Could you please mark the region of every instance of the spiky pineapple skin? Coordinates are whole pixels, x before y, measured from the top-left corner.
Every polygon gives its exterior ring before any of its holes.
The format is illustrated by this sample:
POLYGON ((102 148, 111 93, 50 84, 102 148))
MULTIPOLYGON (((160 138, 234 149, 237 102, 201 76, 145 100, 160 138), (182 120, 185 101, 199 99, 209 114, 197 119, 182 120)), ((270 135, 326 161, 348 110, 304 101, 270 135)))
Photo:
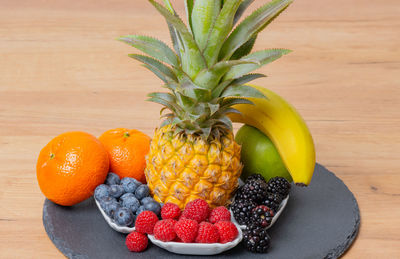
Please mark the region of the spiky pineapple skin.
POLYGON ((187 136, 180 134, 174 136, 174 128, 170 126, 165 126, 160 129, 156 129, 146 161, 147 163, 145 171, 147 183, 155 200, 164 203, 171 202, 177 204, 182 210, 187 203, 195 199, 201 198, 207 201, 211 207, 226 205, 231 197, 232 192, 238 187, 238 179, 241 173, 243 166, 240 161, 240 154, 241 146, 234 141, 234 136, 232 132, 220 138, 220 141, 214 139, 209 143, 202 138, 191 135, 187 136))

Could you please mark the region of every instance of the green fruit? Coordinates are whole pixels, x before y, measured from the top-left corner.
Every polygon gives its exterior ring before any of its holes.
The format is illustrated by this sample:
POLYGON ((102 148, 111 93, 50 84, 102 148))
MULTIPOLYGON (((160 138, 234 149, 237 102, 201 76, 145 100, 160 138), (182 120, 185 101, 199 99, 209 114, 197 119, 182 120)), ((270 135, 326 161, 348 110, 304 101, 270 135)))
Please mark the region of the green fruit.
POLYGON ((256 128, 248 125, 244 125, 238 131, 235 138, 236 142, 242 146, 241 153, 241 160, 244 166, 241 176, 242 180, 244 180, 249 176, 253 174, 261 174, 267 181, 271 178, 278 176, 283 177, 292 183, 292 178, 285 166, 276 148, 269 138, 256 128))

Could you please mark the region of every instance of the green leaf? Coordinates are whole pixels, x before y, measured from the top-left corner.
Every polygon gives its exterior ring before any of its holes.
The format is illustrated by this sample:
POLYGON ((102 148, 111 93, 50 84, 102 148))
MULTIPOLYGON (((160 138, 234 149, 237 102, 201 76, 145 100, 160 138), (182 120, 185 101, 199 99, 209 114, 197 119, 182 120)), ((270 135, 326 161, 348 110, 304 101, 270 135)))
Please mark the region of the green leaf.
POLYGON ((183 73, 181 78, 180 80, 180 84, 181 92, 190 97, 199 101, 203 101, 205 102, 211 99, 211 90, 206 88, 203 88, 193 82, 192 80, 187 74, 183 73))
POLYGON ((254 2, 254 0, 244 0, 240 6, 239 7, 235 15, 234 20, 234 24, 236 24, 239 20, 245 11, 252 2, 254 2))
POLYGON ((181 60, 181 54, 182 54, 179 46, 178 37, 176 30, 174 29, 172 25, 167 22, 168 27, 170 34, 171 40, 175 51, 181 60))
POLYGON ((171 2, 169 1, 171 0, 164 0, 164 3, 167 9, 173 14, 175 13, 175 11, 173 7, 171 2))
POLYGON ((210 110, 210 115, 212 115, 217 112, 220 108, 220 105, 219 104, 215 104, 207 103, 208 106, 210 110))
POLYGON ((214 114, 213 118, 220 118, 224 116, 225 114, 232 113, 241 114, 238 110, 230 107, 226 107, 221 109, 215 114, 214 114))
POLYGON ((202 69, 206 67, 205 61, 196 43, 191 34, 183 22, 178 16, 173 14, 167 9, 155 1, 153 0, 148 0, 160 13, 179 33, 178 37, 180 36, 184 46, 185 56, 183 56, 181 52, 182 60, 182 64, 183 70, 187 73, 192 77, 198 73, 202 69))
POLYGON ((245 85, 241 85, 239 86, 231 86, 227 87, 223 93, 222 92, 222 97, 241 97, 260 98, 267 98, 263 93, 256 89, 250 86, 245 85))
POLYGON ((244 56, 249 54, 253 48, 257 38, 257 35, 251 37, 248 41, 235 51, 231 58, 229 59, 233 60, 236 60, 241 58, 244 56))
POLYGON ((176 117, 174 117, 171 121, 171 123, 173 126, 177 124, 185 123, 186 122, 181 119, 182 118, 176 117))
POLYGON ((233 127, 232 122, 227 116, 222 116, 224 117, 219 118, 219 121, 223 124, 230 130, 232 130, 233 127))
POLYGON ((148 97, 152 97, 159 98, 171 103, 175 103, 176 101, 176 100, 175 96, 169 93, 153 92, 147 95, 148 97))
POLYGON ((159 117, 161 118, 172 118, 176 115, 173 113, 166 113, 168 114, 164 114, 159 117))
POLYGON ((196 99, 195 99, 184 94, 180 92, 178 92, 176 96, 177 96, 177 100, 180 105, 181 106, 187 108, 184 110, 188 110, 196 104, 196 99))
POLYGON ((235 97, 233 98, 222 98, 224 99, 222 103, 221 107, 228 107, 239 104, 248 104, 253 105, 255 104, 251 101, 247 99, 235 97))
POLYGON ((146 64, 142 64, 142 66, 148 69, 152 72, 158 77, 165 83, 167 84, 169 81, 164 74, 154 67, 151 66, 146 64))
POLYGON ((203 0, 199 1, 195 1, 191 16, 192 27, 192 31, 195 39, 200 49, 203 50, 206 46, 210 30, 212 26, 220 11, 221 5, 221 0, 203 0))
MULTIPOLYGON (((174 49, 178 56, 181 58, 181 51, 179 46, 178 37, 178 33, 172 25, 167 21, 168 28, 170 33, 171 40, 173 44, 174 49)), ((167 8, 171 13, 175 15, 175 11, 170 1, 168 0, 164 0, 164 2, 167 8)))
POLYGON ((266 75, 257 73, 253 73, 255 74, 247 74, 243 76, 232 81, 231 85, 242 85, 252 81, 259 78, 266 77, 266 75))
POLYGON ((201 128, 202 136, 206 139, 210 136, 211 132, 211 127, 207 127, 205 128, 201 128))
POLYGON ((164 84, 166 85, 163 85, 163 87, 168 89, 172 92, 175 92, 176 88, 179 86, 178 83, 177 83, 174 81, 169 81, 164 84))
POLYGON ((164 62, 173 66, 180 66, 176 55, 166 44, 159 40, 151 37, 138 35, 130 35, 126 36, 123 36, 118 39, 140 50, 158 60, 164 62))
POLYGON ((153 102, 158 103, 166 107, 172 111, 172 112, 177 113, 178 113, 179 110, 177 110, 178 106, 168 102, 169 101, 163 100, 165 99, 154 97, 152 97, 146 100, 149 101, 153 102))
POLYGON ((221 94, 227 86, 231 84, 233 80, 227 80, 220 83, 219 83, 217 87, 215 87, 212 91, 212 98, 216 98, 220 97, 221 94))
POLYGON ((220 60, 228 60, 232 56, 234 52, 260 31, 263 29, 276 17, 291 4, 293 0, 274 0, 269 3, 264 5, 255 11, 241 22, 230 35, 223 45, 221 51, 220 56, 220 60))
POLYGON ((164 76, 167 81, 170 80, 177 81, 177 79, 175 75, 171 69, 157 60, 147 56, 136 54, 129 54, 128 56, 137 60, 144 63, 145 64, 152 68, 151 70, 154 72, 152 69, 157 70, 159 74, 156 73, 156 76, 160 74, 164 76))
POLYGON ((194 81, 194 83, 208 89, 212 89, 216 87, 218 84, 220 80, 224 75, 226 73, 235 66, 248 64, 257 65, 258 65, 258 61, 256 60, 246 59, 248 60, 235 60, 223 61, 219 62, 210 68, 209 69, 205 69, 199 72, 194 81))
POLYGON ((185 8, 187 19, 187 21, 189 25, 190 30, 193 31, 192 22, 192 18, 191 20, 194 3, 194 0, 185 0, 185 8))
POLYGON ((179 127, 178 127, 174 130, 174 134, 172 135, 176 136, 184 131, 185 130, 179 127))
POLYGON ((160 125, 160 129, 161 128, 168 125, 172 123, 171 119, 169 118, 168 118, 163 121, 162 122, 160 125))
POLYGON ((265 65, 274 61, 281 57, 283 55, 287 54, 291 52, 291 50, 283 49, 267 49, 269 50, 265 50, 254 52, 242 58, 241 60, 256 60, 260 63, 258 64, 245 64, 236 66, 229 70, 224 77, 224 80, 235 79, 240 77, 265 65))
POLYGON ((215 64, 218 60, 218 55, 225 40, 231 31, 233 27, 233 20, 236 12, 242 0, 231 0, 224 3, 223 7, 218 16, 210 33, 208 42, 203 54, 207 62, 207 65, 210 67, 215 64))
POLYGON ((200 123, 207 119, 208 115, 204 113, 200 114, 190 114, 189 117, 192 122, 197 124, 202 124, 200 123))
POLYGON ((242 113, 238 110, 234 108, 225 108, 227 109, 223 109, 223 114, 233 113, 237 114, 241 114, 242 113))

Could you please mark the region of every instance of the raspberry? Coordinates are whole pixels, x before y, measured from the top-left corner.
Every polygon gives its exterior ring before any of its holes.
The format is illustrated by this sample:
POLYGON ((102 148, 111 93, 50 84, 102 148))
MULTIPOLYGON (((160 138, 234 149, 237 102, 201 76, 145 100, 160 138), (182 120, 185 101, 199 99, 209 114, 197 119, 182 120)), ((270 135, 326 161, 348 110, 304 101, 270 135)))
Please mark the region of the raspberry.
POLYGON ((181 215, 179 218, 179 220, 187 219, 189 218, 184 217, 186 216, 181 215))
POLYGON ((165 203, 162 208, 161 211, 161 215, 162 219, 177 219, 180 217, 181 213, 180 207, 173 203, 165 203))
POLYGON ((196 243, 217 243, 219 240, 219 235, 217 227, 210 223, 207 222, 203 222, 199 224, 198 233, 196 239, 195 238, 196 243))
POLYGON ((230 221, 231 219, 231 215, 229 211, 226 207, 222 206, 221 206, 214 208, 211 212, 209 218, 209 222, 214 224, 220 221, 230 221))
POLYGON ((225 243, 233 241, 238 235, 238 231, 237 228, 232 222, 228 221, 220 221, 215 224, 216 228, 217 227, 220 238, 220 243, 225 243))
POLYGON ((197 221, 189 219, 181 219, 175 224, 174 229, 178 238, 183 242, 186 243, 190 243, 194 241, 197 235, 198 229, 198 225, 197 221))
POLYGON ((187 204, 182 214, 184 217, 195 220, 199 223, 207 219, 210 212, 210 208, 208 204, 205 200, 200 199, 196 199, 188 203, 187 204))
POLYGON ((157 215, 154 212, 150 211, 143 211, 137 216, 135 224, 136 231, 142 233, 153 234, 153 230, 156 223, 157 223, 158 219, 157 215))
POLYGON ((139 252, 144 251, 147 247, 148 243, 148 239, 146 235, 135 231, 127 235, 125 243, 126 243, 126 245, 131 252, 139 252))
POLYGON ((176 238, 176 234, 174 231, 174 226, 176 222, 175 220, 171 219, 164 219, 166 220, 161 220, 159 221, 155 224, 153 232, 154 232, 154 237, 159 240, 164 242, 168 242, 173 240, 176 238))

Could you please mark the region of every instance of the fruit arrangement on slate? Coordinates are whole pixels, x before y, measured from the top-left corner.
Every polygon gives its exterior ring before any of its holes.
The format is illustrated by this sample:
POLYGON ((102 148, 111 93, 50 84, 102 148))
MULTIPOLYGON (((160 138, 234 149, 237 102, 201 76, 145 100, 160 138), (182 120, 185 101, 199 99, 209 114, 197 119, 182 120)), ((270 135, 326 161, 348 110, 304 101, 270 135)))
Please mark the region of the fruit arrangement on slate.
POLYGON ((217 1, 213 0, 185 0, 187 22, 183 23, 169 0, 164 0, 164 5, 152 0, 148 0, 166 20, 171 34, 173 48, 152 37, 135 35, 122 36, 118 39, 136 48, 147 55, 135 54, 128 55, 139 61, 163 81, 166 92, 149 93, 149 101, 164 105, 161 111, 164 122, 156 129, 152 139, 141 131, 122 128, 108 130, 98 138, 84 132, 67 132, 53 139, 40 153, 37 165, 37 178, 43 194, 50 200, 62 206, 72 206, 94 195, 95 201, 107 222, 114 229, 127 234, 126 245, 130 251, 139 252, 146 250, 149 240, 156 245, 176 253, 199 254, 217 254, 235 246, 242 240, 243 248, 256 253, 266 253, 273 244, 267 230, 277 219, 288 201, 291 185, 306 186, 311 182, 315 164, 315 153, 312 137, 304 121, 294 108, 277 94, 263 87, 247 85, 250 81, 265 76, 251 72, 291 52, 286 49, 268 49, 251 52, 258 34, 290 5, 293 0, 274 0, 263 5, 242 20, 242 16, 254 0, 217 1), (243 127, 234 135, 232 122, 245 123, 243 127), (241 177, 244 183, 239 185, 241 177))

